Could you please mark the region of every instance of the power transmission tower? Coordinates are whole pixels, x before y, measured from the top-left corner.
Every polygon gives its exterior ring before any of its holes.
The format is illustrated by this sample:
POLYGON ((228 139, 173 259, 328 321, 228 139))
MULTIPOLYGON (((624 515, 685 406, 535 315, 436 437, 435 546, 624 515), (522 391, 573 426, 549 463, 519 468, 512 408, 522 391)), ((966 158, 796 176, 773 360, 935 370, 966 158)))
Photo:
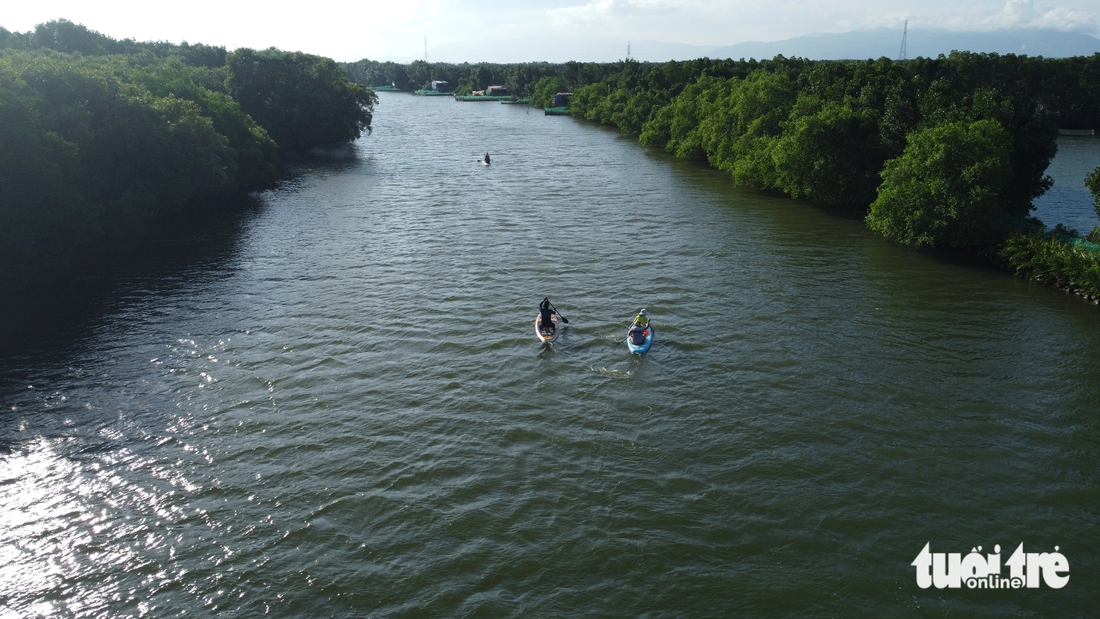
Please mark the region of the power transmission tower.
POLYGON ((903 36, 898 60, 907 60, 907 20, 905 20, 903 30, 903 36))
POLYGON ((424 52, 425 62, 428 63, 428 57, 427 38, 425 34, 424 39, 424 52))
POLYGON ((629 60, 631 56, 631 48, 630 41, 628 41, 627 58, 627 60, 629 60))

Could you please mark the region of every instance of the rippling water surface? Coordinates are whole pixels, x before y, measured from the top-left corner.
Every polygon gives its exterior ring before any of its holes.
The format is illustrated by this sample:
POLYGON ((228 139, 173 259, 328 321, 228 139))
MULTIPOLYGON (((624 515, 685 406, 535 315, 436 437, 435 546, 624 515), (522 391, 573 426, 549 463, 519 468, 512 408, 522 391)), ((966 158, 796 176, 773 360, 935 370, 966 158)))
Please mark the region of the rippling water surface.
POLYGON ((1093 136, 1060 136, 1058 140, 1058 152, 1048 168, 1047 173, 1054 182, 1052 187, 1035 202, 1036 209, 1033 213, 1050 228, 1060 223, 1068 228, 1077 230, 1083 237, 1100 224, 1100 218, 1092 206, 1094 199, 1084 183, 1085 177, 1100 165, 1100 138, 1093 136))
POLYGON ((303 162, 295 177, 246 214, 166 238, 164 248, 122 272, 90 311, 0 359, 0 616, 231 616, 344 617, 1081 616, 1100 604, 1100 310, 1071 297, 965 263, 892 245, 854 221, 799 202, 731 189, 723 174, 646 149, 612 131, 523 108, 383 93, 373 132, 345 156, 303 162), (1067 587, 998 591, 919 589, 911 562, 929 541, 933 552, 966 552, 977 546, 1064 553, 1072 567, 1067 587), (541 346, 532 332, 537 302, 547 294, 569 322, 561 343, 541 346), (628 321, 645 306, 657 326, 651 354, 632 357, 624 344, 628 321), (494 165, 477 163, 487 149, 494 165))

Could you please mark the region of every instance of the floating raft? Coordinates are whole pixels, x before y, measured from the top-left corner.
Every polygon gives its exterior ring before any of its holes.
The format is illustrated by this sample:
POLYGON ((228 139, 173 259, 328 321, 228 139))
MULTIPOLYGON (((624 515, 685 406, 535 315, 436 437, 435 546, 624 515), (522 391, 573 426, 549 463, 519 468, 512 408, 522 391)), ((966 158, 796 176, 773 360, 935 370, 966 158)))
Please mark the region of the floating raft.
POLYGON ((379 91, 401 91, 402 89, 396 87, 391 85, 383 85, 381 86, 368 86, 367 88, 372 90, 379 91))
POLYGON ((414 95, 427 96, 449 96, 453 95, 453 92, 442 92, 431 90, 420 89, 413 92, 414 95))
POLYGON ((464 95, 462 96, 456 95, 454 100, 459 101, 512 101, 512 95, 464 95))
POLYGON ((508 100, 503 100, 499 102, 502 104, 530 104, 531 100, 530 98, 518 98, 520 99, 508 100))
POLYGON ((544 108, 545 115, 570 115, 570 110, 569 106, 562 106, 560 107, 550 107, 544 108))
POLYGON ((1064 129, 1059 129, 1059 135, 1076 136, 1095 136, 1095 129, 1080 130, 1064 129))

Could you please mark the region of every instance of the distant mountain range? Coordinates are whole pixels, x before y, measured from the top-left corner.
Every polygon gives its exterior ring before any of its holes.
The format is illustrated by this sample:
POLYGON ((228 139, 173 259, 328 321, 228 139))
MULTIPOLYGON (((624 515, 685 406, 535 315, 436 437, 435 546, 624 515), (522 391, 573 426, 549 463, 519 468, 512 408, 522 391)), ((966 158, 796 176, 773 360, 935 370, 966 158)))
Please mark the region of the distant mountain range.
MULTIPOLYGON (((906 36, 906 58, 931 57, 956 51, 964 51, 1051 57, 1063 57, 1091 55, 1100 51, 1100 39, 1086 34, 1051 30, 1027 29, 978 32, 958 32, 931 29, 927 30, 910 29, 906 36)), ((860 59, 885 57, 897 59, 901 50, 902 30, 882 28, 877 30, 857 31, 840 34, 813 34, 775 42, 746 42, 713 50, 716 58, 771 58, 779 54, 824 60, 841 59, 860 59)))
MULTIPOLYGON (((652 41, 633 41, 629 43, 630 54, 635 60, 656 62, 700 58, 769 59, 781 54, 788 57, 801 57, 818 60, 835 59, 899 58, 903 32, 899 29, 880 28, 874 30, 812 34, 779 41, 763 42, 745 42, 722 47, 652 41)), ((910 29, 907 34, 907 58, 932 57, 956 50, 963 51, 1025 54, 1030 56, 1061 57, 1100 54, 1100 39, 1083 33, 1036 29, 1000 30, 984 32, 910 29)), ((571 60, 586 62, 613 62, 627 57, 628 44, 625 40, 559 39, 497 39, 443 44, 429 50, 429 60, 433 62, 565 62, 571 60)), ((399 62, 411 62, 414 58, 389 58, 399 62)))

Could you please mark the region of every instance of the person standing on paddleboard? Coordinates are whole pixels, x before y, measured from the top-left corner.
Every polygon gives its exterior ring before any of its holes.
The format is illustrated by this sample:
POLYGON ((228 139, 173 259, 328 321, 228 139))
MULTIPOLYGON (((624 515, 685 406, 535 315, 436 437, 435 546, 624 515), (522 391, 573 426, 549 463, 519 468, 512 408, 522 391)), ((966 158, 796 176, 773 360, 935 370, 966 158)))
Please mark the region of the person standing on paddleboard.
POLYGON ((486 153, 483 160, 485 164, 490 164, 491 162, 489 153, 486 153))
POLYGON ((552 316, 557 313, 555 308, 553 309, 547 297, 544 297, 543 301, 540 303, 539 307, 541 318, 541 328, 544 330, 551 330, 556 329, 552 320, 552 316))

